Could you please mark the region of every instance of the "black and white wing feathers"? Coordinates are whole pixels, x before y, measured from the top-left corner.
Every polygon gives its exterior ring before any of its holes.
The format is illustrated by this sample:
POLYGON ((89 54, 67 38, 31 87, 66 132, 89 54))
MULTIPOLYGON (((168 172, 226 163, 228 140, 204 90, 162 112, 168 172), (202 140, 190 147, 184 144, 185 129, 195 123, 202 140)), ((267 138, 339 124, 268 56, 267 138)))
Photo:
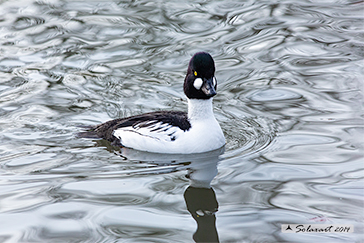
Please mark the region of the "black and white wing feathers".
POLYGON ((142 136, 146 136, 154 138, 158 140, 167 140, 174 141, 176 131, 186 131, 190 129, 191 125, 185 112, 175 111, 158 111, 129 117, 112 120, 93 127, 84 132, 79 133, 79 137, 96 138, 101 138, 110 141, 114 145, 122 145, 122 137, 115 136, 115 133, 122 131, 132 132, 142 136))

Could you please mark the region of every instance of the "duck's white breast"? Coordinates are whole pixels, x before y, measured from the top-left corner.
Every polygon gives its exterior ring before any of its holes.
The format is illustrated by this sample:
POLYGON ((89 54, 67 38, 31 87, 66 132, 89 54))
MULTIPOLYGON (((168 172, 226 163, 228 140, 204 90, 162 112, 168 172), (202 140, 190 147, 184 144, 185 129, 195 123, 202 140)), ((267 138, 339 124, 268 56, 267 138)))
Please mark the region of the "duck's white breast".
POLYGON ((217 149, 221 147, 225 144, 225 139, 220 127, 215 118, 211 119, 205 119, 197 121, 191 121, 191 129, 184 131, 177 127, 164 123, 158 123, 152 126, 126 127, 120 128, 114 131, 114 136, 120 139, 121 144, 126 147, 144 151, 160 153, 185 153, 183 154, 205 152, 217 149))

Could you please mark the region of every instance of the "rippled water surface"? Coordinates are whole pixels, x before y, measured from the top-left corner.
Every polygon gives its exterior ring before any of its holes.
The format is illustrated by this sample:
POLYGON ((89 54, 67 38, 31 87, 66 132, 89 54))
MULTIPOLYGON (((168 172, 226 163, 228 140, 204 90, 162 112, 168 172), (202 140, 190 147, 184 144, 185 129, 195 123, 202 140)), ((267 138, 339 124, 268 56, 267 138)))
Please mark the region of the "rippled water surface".
POLYGON ((1 0, 0 8, 0 242, 191 242, 195 241, 246 242, 363 242, 363 108, 364 4, 360 0, 294 1, 147 1, 1 0), (215 113, 227 139, 226 150, 197 155, 177 156, 151 154, 113 147, 106 141, 95 141, 74 137, 82 125, 93 125, 115 118, 164 109, 186 110, 187 106, 182 86, 189 58, 197 51, 209 51, 216 61, 218 94, 214 99, 215 113), (280 227, 282 223, 307 224, 314 223, 354 225, 354 234, 283 234, 280 227))

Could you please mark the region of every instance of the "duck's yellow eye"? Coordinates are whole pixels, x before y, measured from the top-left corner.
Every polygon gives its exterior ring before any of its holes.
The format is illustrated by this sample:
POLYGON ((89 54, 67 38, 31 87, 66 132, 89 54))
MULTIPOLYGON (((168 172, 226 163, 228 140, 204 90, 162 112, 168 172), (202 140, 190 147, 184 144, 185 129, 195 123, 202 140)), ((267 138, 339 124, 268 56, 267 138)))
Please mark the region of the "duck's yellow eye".
POLYGON ((197 72, 195 71, 194 70, 194 75, 197 76, 197 72))

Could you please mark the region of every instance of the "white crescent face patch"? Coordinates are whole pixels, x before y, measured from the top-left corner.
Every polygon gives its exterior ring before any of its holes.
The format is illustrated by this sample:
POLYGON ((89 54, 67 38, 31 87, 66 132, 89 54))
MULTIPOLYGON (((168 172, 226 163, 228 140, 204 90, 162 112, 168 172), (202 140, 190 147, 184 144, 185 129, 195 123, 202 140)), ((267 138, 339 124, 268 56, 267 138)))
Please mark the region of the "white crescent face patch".
POLYGON ((201 78, 196 78, 193 84, 196 89, 199 90, 202 86, 203 82, 201 78))

